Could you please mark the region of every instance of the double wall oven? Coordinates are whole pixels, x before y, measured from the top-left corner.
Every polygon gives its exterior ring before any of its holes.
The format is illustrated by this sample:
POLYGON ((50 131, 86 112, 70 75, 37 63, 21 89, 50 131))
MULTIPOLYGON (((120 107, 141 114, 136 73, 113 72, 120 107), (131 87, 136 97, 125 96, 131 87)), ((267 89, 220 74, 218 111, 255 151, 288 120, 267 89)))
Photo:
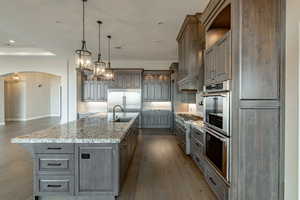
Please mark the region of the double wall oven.
POLYGON ((229 182, 230 155, 230 100, 231 96, 230 87, 230 80, 222 83, 211 85, 205 86, 204 99, 204 118, 206 143, 205 144, 205 154, 207 159, 209 163, 225 180, 229 182))

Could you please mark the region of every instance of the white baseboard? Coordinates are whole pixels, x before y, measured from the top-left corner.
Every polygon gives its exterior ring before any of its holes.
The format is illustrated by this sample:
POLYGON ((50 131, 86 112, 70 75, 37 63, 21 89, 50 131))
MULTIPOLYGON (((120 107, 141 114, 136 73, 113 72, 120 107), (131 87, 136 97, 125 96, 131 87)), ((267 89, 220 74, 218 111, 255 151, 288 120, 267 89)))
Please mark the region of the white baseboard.
POLYGON ((21 121, 21 122, 33 120, 44 118, 51 117, 60 117, 60 115, 54 114, 50 114, 48 115, 44 115, 35 117, 25 118, 7 118, 6 121, 21 121))

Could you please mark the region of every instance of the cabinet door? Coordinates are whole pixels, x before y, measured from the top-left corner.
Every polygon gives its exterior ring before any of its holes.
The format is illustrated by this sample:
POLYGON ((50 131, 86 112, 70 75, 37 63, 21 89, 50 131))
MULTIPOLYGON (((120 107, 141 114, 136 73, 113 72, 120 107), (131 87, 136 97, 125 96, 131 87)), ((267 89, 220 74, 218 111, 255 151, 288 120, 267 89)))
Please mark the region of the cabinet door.
POLYGON ((78 146, 78 168, 77 172, 78 176, 77 187, 77 192, 80 193, 90 193, 88 194, 97 193, 110 192, 114 192, 114 182, 116 174, 115 175, 114 156, 114 148, 111 146, 96 146, 90 145, 92 146, 78 146))
POLYGON ((132 88, 137 89, 141 88, 141 72, 132 72, 132 78, 131 76, 132 84, 132 88))
POLYGON ((171 97, 170 86, 170 81, 163 81, 162 84, 162 93, 163 97, 162 95, 162 100, 166 101, 170 101, 171 97))
POLYGON ((214 47, 212 47, 205 51, 205 85, 210 84, 214 82, 214 78, 215 64, 215 52, 214 47))
POLYGON ((90 82, 88 81, 84 81, 83 84, 83 94, 82 92, 83 96, 84 97, 82 97, 84 101, 86 101, 90 100, 91 96, 90 95, 90 82))
POLYGON ((225 36, 216 43, 215 48, 215 58, 216 62, 215 69, 215 78, 217 82, 221 82, 227 80, 229 80, 231 77, 231 35, 229 31, 225 36))

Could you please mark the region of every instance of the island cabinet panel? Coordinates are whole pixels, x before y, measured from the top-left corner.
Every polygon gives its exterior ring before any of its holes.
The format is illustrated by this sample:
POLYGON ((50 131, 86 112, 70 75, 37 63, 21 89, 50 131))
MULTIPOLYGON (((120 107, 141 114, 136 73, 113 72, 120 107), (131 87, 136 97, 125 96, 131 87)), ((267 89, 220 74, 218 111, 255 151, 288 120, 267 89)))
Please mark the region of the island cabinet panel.
POLYGON ((80 195, 89 194, 99 195, 104 194, 116 195, 118 192, 117 186, 118 184, 118 160, 116 155, 117 153, 117 145, 111 144, 76 144, 76 155, 77 159, 76 166, 76 194, 80 195))

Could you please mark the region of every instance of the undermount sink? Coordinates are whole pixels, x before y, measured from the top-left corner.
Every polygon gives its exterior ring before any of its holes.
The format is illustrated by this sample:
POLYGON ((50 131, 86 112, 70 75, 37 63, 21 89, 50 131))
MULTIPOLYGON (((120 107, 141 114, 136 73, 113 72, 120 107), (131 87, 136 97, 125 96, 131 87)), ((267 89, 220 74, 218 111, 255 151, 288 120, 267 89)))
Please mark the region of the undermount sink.
POLYGON ((132 120, 132 118, 119 118, 113 121, 114 122, 128 122, 132 120))

